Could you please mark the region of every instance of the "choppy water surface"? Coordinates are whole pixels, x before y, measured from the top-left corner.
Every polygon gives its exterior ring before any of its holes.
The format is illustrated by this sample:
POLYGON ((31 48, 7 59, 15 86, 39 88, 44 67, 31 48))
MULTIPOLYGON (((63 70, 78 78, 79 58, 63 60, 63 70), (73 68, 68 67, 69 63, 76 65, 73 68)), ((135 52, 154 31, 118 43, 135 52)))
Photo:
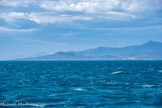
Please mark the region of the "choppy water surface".
POLYGON ((108 108, 106 107, 114 108, 118 107, 139 108, 143 107, 150 108, 162 107, 162 61, 25 61, 17 61, 7 62, 0 62, 0 102, 11 103, 17 103, 21 102, 28 103, 35 103, 28 107, 103 107, 108 108))

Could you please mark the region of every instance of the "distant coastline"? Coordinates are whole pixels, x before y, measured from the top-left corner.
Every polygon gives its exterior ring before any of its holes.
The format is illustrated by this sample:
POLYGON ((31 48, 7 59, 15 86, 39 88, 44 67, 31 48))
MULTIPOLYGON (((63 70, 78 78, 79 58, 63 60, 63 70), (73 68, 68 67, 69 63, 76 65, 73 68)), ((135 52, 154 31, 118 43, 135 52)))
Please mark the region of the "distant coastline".
POLYGON ((89 49, 81 51, 75 51, 61 52, 57 52, 54 54, 50 55, 38 56, 36 57, 20 58, 12 60, 8 60, 11 61, 76 61, 94 60, 100 61, 103 60, 162 60, 162 43, 158 42, 150 41, 141 45, 137 45, 124 47, 120 48, 104 47, 98 47, 93 49, 89 49))

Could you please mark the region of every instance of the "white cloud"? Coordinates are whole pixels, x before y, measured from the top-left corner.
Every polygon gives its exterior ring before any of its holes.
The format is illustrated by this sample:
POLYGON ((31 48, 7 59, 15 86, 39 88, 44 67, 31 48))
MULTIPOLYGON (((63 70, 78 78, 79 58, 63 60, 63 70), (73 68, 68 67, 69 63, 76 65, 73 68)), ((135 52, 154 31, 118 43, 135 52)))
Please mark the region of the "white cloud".
POLYGON ((153 4, 149 4, 150 1, 154 3, 154 1, 152 0, 55 0, 57 1, 49 0, 43 0, 45 1, 41 1, 39 4, 41 8, 52 11, 57 11, 61 12, 66 11, 80 12, 95 13, 102 13, 111 11, 116 9, 116 10, 120 9, 122 11, 128 11, 132 12, 136 11, 147 10, 146 7, 153 4))
POLYGON ((36 28, 28 29, 15 29, 3 27, 0 27, 0 31, 3 32, 31 32, 37 30, 36 28))
POLYGON ((146 6, 147 1, 148 1, 150 0, 145 1, 147 0, 124 0, 126 1, 123 0, 121 0, 125 2, 121 2, 121 8, 124 10, 132 12, 138 12, 142 11, 146 9, 147 5, 146 6))
POLYGON ((20 19, 25 19, 25 13, 14 12, 10 12, 8 13, 0 13, 0 19, 4 19, 7 23, 8 22, 14 21, 20 19))
POLYGON ((0 19, 2 19, 6 21, 7 23, 10 22, 19 21, 20 19, 29 20, 35 22, 39 24, 45 24, 52 23, 50 24, 61 23, 70 23, 74 21, 86 21, 93 20, 95 18, 105 19, 116 20, 124 21, 125 20, 134 19, 137 17, 134 15, 121 12, 116 12, 110 11, 112 12, 105 12, 105 14, 104 15, 100 15, 96 16, 96 15, 91 16, 87 15, 76 15, 62 14, 58 14, 51 12, 45 12, 33 13, 35 12, 31 13, 25 13, 17 12, 1 13, 0 15, 0 19))
POLYGON ((39 3, 40 7, 46 10, 53 12, 65 13, 66 12, 73 12, 90 16, 93 16, 93 19, 98 18, 113 20, 126 21, 132 19, 140 18, 139 17, 139 13, 143 13, 145 11, 149 11, 149 7, 151 11, 152 7, 153 8, 154 1, 152 0, 58 0, 54 1, 50 0, 45 0, 47 1, 42 1, 39 3), (153 2, 152 4, 149 2, 153 2))
POLYGON ((104 16, 102 17, 104 17, 111 20, 118 20, 123 21, 131 19, 134 19, 138 17, 136 16, 135 15, 122 12, 117 12, 109 11, 111 12, 106 12, 104 16))
POLYGON ((30 13, 27 18, 28 19, 35 22, 40 24, 40 23, 44 24, 49 23, 54 23, 52 24, 57 23, 64 23, 80 20, 92 20, 92 18, 91 17, 79 16, 73 16, 75 15, 71 16, 73 15, 62 14, 58 14, 44 13, 30 13))
POLYGON ((44 1, 40 2, 40 7, 47 10, 56 11, 62 11, 60 12, 66 11, 81 12, 96 13, 96 12, 107 11, 112 9, 117 8, 120 6, 120 0, 61 0, 57 1, 47 0, 48 1, 44 1))
MULTIPOLYGON (((31 7, 31 13, 13 12, 6 13, 2 13, 0 14, 0 18, 4 19, 6 21, 14 21, 20 19, 25 19, 36 22, 37 23, 42 24, 53 23, 51 24, 58 23, 65 23, 74 21, 81 20, 87 21, 95 19, 111 20, 115 20, 124 21, 140 18, 141 14, 142 13, 146 11, 152 10, 155 8, 159 8, 162 6, 160 5, 161 1, 159 0, 0 0, 0 5, 5 6, 17 7, 22 6, 27 7, 31 7), (40 10, 37 13, 32 11, 32 7, 36 7, 40 10)), ((144 14, 142 14, 143 18, 144 14)))
POLYGON ((6 21, 7 22, 16 21, 20 19, 23 19, 33 21, 39 24, 43 24, 52 23, 52 24, 57 23, 65 23, 79 20, 83 20, 87 21, 88 20, 92 20, 92 18, 90 17, 82 16, 78 16, 62 14, 44 13, 43 12, 41 13, 24 13, 14 12, 11 12, 7 13, 1 13, 0 15, 0 19, 2 19, 6 21))
POLYGON ((44 9, 54 11, 70 11, 81 12, 81 11, 93 13, 104 11, 108 11, 111 10, 111 11, 115 9, 119 9, 131 11, 136 11, 147 10, 146 7, 150 7, 152 5, 157 5, 161 7, 161 0, 0 0, 0 5, 3 6, 20 7, 18 6, 24 7, 35 6, 39 6, 44 9))
POLYGON ((0 2, 0 6, 7 6, 16 7, 20 6, 27 7, 32 4, 35 3, 35 5, 37 1, 35 0, 1 0, 0 2))

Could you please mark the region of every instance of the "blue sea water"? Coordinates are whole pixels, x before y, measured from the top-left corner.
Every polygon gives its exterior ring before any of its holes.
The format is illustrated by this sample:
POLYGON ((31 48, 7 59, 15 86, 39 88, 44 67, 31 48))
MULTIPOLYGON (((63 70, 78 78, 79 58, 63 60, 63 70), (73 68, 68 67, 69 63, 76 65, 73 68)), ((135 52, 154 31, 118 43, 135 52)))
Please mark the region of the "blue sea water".
POLYGON ((106 108, 157 108, 162 107, 162 61, 0 61, 0 107, 34 107, 46 107, 44 108, 53 107, 74 107, 82 108, 86 107, 91 108, 91 107, 106 108), (22 104, 17 104, 20 103, 29 104, 31 105, 26 106, 22 104), (11 105, 13 102, 17 106, 11 105))

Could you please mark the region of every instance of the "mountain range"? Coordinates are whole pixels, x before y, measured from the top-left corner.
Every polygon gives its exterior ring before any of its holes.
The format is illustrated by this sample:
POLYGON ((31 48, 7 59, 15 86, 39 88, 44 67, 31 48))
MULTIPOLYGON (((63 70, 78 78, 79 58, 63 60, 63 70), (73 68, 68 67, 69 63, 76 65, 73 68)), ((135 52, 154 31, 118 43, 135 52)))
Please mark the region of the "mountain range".
POLYGON ((150 42, 145 43, 141 45, 136 45, 124 47, 119 48, 107 47, 98 47, 93 49, 89 49, 81 51, 75 51, 61 52, 57 52, 54 54, 50 55, 46 55, 35 57, 31 57, 27 58, 17 59, 18 60, 162 60, 162 43, 160 42, 148 41, 150 42))

